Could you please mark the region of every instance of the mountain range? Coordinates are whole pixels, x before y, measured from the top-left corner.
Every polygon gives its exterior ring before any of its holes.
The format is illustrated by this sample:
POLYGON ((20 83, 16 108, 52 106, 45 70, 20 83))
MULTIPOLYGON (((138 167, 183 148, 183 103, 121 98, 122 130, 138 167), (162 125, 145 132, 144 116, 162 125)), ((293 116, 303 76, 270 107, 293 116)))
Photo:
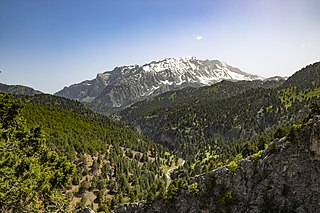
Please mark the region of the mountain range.
POLYGON ((102 104, 111 111, 115 109, 122 109, 136 102, 144 99, 148 97, 155 96, 169 91, 181 89, 187 87, 198 87, 210 85, 225 80, 235 81, 244 80, 250 81, 255 80, 262 80, 263 78, 256 75, 249 74, 218 60, 200 60, 195 57, 183 57, 181 58, 169 58, 159 61, 155 61, 142 65, 123 66, 114 68, 113 70, 97 74, 96 78, 92 80, 87 80, 77 84, 72 85, 63 89, 54 94, 56 95, 93 104, 88 105, 91 106, 102 104))

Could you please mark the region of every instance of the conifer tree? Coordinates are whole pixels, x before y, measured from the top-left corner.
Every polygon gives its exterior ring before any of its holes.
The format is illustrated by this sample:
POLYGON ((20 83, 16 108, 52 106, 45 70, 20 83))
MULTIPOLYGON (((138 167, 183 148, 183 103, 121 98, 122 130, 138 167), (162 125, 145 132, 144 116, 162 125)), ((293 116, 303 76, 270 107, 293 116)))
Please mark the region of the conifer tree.
POLYGON ((19 115, 23 104, 19 101, 14 100, 8 96, 4 95, 0 95, 0 212, 36 212, 41 210, 45 212, 60 211, 66 210, 67 206, 69 200, 63 190, 68 184, 75 170, 74 165, 69 162, 65 157, 60 157, 57 153, 50 150, 45 144, 45 140, 39 127, 30 130, 26 129, 23 118, 19 115))

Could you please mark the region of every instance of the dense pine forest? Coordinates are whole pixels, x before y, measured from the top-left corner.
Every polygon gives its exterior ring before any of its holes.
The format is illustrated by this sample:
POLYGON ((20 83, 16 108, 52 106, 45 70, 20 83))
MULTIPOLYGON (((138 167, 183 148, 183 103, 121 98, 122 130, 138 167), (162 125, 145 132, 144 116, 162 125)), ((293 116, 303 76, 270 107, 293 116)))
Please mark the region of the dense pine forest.
MULTIPOLYGON (((166 182, 165 173, 170 167, 175 165, 174 156, 165 149, 142 136, 133 128, 92 112, 83 107, 79 102, 49 95, 27 96, 19 99, 6 95, 1 95, 1 104, 2 108, 1 121, 4 131, 1 142, 8 147, 10 145, 5 141, 7 128, 19 128, 9 126, 17 120, 23 120, 23 128, 37 131, 37 137, 41 136, 46 139, 45 147, 65 159, 75 170, 70 181, 63 182, 64 196, 71 200, 70 209, 81 208, 88 205, 95 209, 106 211, 121 202, 131 202, 154 197, 165 191, 166 182), (6 121, 10 118, 14 121, 6 121), (14 107, 18 108, 15 112, 14 107)), ((12 180, 10 176, 3 175, 3 181, 9 184, 12 180)), ((15 152, 9 153, 7 150, 0 150, 15 157, 20 158, 15 152)), ((4 155, 0 163, 6 163, 4 155)), ((7 199, 7 192, 1 195, 7 199)), ((4 207, 6 200, 1 200, 4 207)), ((29 168, 31 173, 33 168, 29 168)))

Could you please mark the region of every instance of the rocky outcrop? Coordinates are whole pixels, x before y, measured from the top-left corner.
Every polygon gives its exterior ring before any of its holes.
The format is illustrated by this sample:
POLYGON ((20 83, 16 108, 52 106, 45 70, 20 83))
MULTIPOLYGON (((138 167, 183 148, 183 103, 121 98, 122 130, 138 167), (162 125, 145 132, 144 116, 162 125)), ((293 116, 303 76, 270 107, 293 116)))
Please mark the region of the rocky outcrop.
POLYGON ((254 155, 237 162, 238 167, 228 168, 228 166, 220 167, 213 171, 192 178, 193 182, 197 183, 197 190, 180 189, 172 196, 164 196, 167 198, 160 198, 142 207, 134 206, 124 209, 116 209, 115 212, 258 212, 319 212, 320 198, 320 116, 316 116, 299 129, 297 137, 292 137, 277 139, 259 154, 254 155))
POLYGON ((127 203, 121 204, 116 208, 115 212, 119 213, 132 212, 137 213, 143 211, 143 209, 144 209, 146 205, 146 201, 140 201, 142 202, 131 203, 127 203))
POLYGON ((120 109, 147 97, 161 94, 168 91, 175 90, 191 86, 196 87, 213 84, 222 80, 261 80, 262 78, 258 76, 246 73, 237 68, 232 67, 222 62, 215 60, 200 60, 194 57, 186 57, 182 58, 168 58, 161 61, 153 62, 141 66, 137 65, 117 67, 113 70, 98 74, 96 78, 92 80, 88 80, 81 83, 72 85, 63 89, 55 94, 56 95, 85 102, 102 103, 107 107, 116 109, 120 109))

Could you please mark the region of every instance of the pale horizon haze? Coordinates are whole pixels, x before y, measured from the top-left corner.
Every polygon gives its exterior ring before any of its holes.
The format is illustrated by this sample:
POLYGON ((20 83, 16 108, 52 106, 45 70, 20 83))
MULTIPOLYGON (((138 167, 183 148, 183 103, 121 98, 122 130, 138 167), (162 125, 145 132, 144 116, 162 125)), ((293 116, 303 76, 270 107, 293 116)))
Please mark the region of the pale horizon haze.
POLYGON ((199 59, 221 60, 232 66, 237 67, 246 72, 264 77, 281 76, 289 76, 304 67, 320 60, 320 0, 314 0, 164 0, 158 1, 142 0, 34 0, 0 0, 0 83, 25 85, 47 93, 54 93, 66 86, 86 80, 95 78, 98 73, 112 70, 117 66, 137 64, 141 65, 166 58, 174 57, 195 56, 199 59))

